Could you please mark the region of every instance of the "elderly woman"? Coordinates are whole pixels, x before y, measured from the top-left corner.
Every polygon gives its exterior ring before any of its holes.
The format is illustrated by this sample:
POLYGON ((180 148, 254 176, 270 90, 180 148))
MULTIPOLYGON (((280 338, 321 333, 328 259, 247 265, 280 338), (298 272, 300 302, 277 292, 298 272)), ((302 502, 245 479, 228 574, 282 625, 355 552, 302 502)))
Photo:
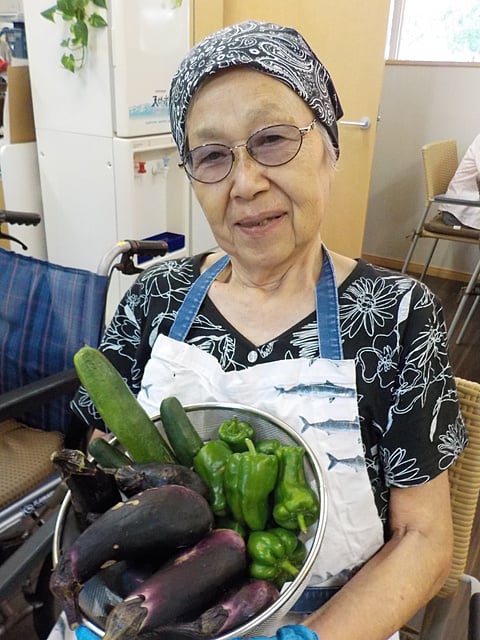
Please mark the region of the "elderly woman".
MULTIPOLYGON (((185 170, 222 251, 157 264, 142 274, 123 299, 100 347, 116 366, 152 416, 157 414, 162 398, 174 394, 183 403, 229 401, 252 405, 276 415, 300 430, 318 455, 328 485, 329 507, 324 543, 309 585, 295 609, 311 615, 293 614, 278 635, 336 640, 386 640, 439 590, 450 567, 452 537, 447 470, 466 443, 447 355, 445 326, 439 302, 422 283, 328 251, 322 242, 321 229, 339 151, 336 120, 343 114, 329 73, 299 33, 280 25, 250 21, 213 33, 189 52, 172 81, 170 99, 172 129, 185 170)), ((88 396, 80 390, 74 406, 89 424, 102 427, 88 396)))

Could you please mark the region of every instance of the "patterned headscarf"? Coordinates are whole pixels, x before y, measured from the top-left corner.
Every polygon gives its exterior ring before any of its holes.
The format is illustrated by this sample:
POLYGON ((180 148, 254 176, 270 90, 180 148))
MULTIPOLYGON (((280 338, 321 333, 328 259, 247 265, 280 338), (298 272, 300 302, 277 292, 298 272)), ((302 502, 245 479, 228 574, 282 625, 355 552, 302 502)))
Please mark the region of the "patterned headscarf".
POLYGON ((328 72, 306 41, 295 29, 271 23, 254 21, 248 21, 227 27, 208 36, 192 48, 180 65, 172 81, 169 99, 169 104, 172 133, 179 150, 180 156, 184 159, 186 142, 185 131, 187 111, 191 100, 203 81, 219 71, 238 66, 247 66, 273 77, 283 82, 299 95, 313 110, 318 120, 328 132, 338 156, 339 150, 337 120, 342 117, 343 113, 335 88, 328 72))

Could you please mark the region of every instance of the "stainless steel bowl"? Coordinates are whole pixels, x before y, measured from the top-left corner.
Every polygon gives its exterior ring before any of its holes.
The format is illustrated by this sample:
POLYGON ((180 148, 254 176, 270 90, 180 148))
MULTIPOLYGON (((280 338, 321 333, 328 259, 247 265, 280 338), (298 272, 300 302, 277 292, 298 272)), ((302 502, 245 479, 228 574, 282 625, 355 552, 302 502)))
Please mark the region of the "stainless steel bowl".
MULTIPOLYGON (((254 637, 260 635, 270 635, 277 627, 281 619, 292 607, 298 599, 307 585, 313 569, 313 564, 319 553, 325 530, 327 511, 327 497, 325 483, 321 469, 311 448, 301 435, 286 423, 267 413, 248 406, 236 404, 208 403, 185 406, 189 418, 204 441, 217 437, 217 429, 222 422, 235 416, 250 423, 254 427, 257 440, 274 438, 286 445, 302 446, 305 450, 305 471, 307 479, 319 498, 320 506, 320 514, 318 520, 303 537, 308 549, 307 556, 299 573, 293 581, 285 584, 277 601, 260 614, 245 624, 221 636, 217 640, 226 640, 238 636, 254 637)), ((87 582, 81 592, 80 605, 85 618, 83 624, 103 638, 104 633, 95 613, 107 599, 105 592, 106 586, 94 578, 87 582)), ((57 519, 53 544, 53 558, 55 565, 63 548, 67 548, 78 532, 70 505, 70 495, 67 494, 61 506, 57 519)), ((154 419, 158 427, 162 431, 161 420, 154 419)), ((114 594, 109 593, 110 602, 114 594)))

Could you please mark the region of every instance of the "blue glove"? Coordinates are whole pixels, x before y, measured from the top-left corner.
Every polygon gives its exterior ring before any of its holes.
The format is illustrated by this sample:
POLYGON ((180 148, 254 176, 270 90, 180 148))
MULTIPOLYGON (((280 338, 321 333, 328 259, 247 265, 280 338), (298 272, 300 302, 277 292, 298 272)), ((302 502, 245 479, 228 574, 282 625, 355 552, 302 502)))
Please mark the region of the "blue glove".
POLYGON ((82 626, 80 626, 75 629, 75 633, 77 640, 100 640, 100 637, 86 627, 82 626))
MULTIPOLYGON (((250 640, 319 640, 318 636, 314 631, 303 625, 286 625, 278 629, 275 636, 267 637, 269 636, 258 636, 250 640)), ((242 639, 236 638, 233 640, 240 640, 242 639)))

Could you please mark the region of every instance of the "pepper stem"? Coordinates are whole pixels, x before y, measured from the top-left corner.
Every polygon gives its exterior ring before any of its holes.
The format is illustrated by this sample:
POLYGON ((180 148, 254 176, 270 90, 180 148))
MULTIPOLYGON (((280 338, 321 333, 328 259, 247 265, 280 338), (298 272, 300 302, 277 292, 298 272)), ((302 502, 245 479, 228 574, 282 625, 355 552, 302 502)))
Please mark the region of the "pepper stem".
POLYGON ((303 513, 299 513, 297 517, 298 524, 301 532, 304 533, 306 533, 308 528, 307 528, 305 520, 304 515, 303 513))
POLYGON ((248 452, 252 454, 256 454, 256 449, 254 444, 252 440, 248 438, 245 438, 245 443, 248 448, 248 452))
POLYGON ((291 562, 286 559, 281 562, 281 568, 287 572, 293 577, 297 576, 298 572, 299 574, 299 569, 292 564, 291 562))

